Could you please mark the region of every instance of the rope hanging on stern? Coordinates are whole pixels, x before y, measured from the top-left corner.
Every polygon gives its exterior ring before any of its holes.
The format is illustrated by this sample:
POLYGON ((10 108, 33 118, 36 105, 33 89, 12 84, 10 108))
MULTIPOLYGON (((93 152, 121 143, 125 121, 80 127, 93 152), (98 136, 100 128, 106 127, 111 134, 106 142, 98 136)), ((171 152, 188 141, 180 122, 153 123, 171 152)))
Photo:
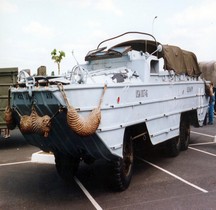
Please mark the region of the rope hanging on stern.
POLYGON ((9 87, 8 92, 8 103, 5 109, 4 114, 4 119, 6 123, 8 129, 12 130, 16 127, 16 123, 14 118, 13 115, 13 111, 10 106, 10 93, 11 91, 9 87))
POLYGON ((34 106, 32 106, 32 111, 30 115, 23 115, 23 116, 16 110, 18 114, 20 117, 20 128, 21 132, 26 134, 35 133, 41 134, 45 137, 48 137, 48 135, 51 129, 51 118, 47 115, 43 115, 45 116, 40 117, 37 113, 34 106))
POLYGON ((101 119, 101 110, 100 110, 102 102, 107 86, 105 85, 102 93, 98 107, 92 110, 87 117, 83 118, 85 117, 80 116, 76 110, 73 106, 69 104, 67 97, 62 84, 58 84, 58 87, 62 95, 67 106, 67 122, 70 128, 76 133, 81 136, 87 136, 91 135, 95 133, 100 123, 101 119))
POLYGON ((22 116, 16 108, 13 108, 13 110, 10 106, 10 97, 11 91, 9 87, 8 94, 8 103, 5 109, 4 115, 4 119, 6 123, 8 129, 12 130, 16 127, 16 123, 15 119, 13 115, 13 112, 16 111, 20 118, 20 128, 21 132, 26 134, 35 133, 41 134, 45 137, 48 137, 49 133, 51 129, 51 120, 58 114, 62 111, 62 107, 59 107, 59 110, 51 117, 47 115, 41 116, 38 115, 34 105, 32 106, 32 110, 30 115, 24 115, 22 116))

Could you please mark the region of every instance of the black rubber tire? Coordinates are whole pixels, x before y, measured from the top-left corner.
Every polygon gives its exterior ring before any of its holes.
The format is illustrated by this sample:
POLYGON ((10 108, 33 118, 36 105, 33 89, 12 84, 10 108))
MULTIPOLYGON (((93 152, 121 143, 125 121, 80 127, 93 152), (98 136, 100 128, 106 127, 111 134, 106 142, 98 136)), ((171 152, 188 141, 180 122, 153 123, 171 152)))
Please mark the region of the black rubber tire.
POLYGON ((128 188, 132 178, 133 168, 133 162, 134 158, 133 145, 132 138, 129 130, 126 130, 125 132, 123 146, 123 158, 117 157, 119 158, 117 158, 111 162, 111 173, 112 171, 111 178, 111 182, 112 188, 116 191, 123 191, 128 188))
POLYGON ((80 160, 69 156, 57 154, 55 154, 55 158, 56 168, 59 175, 65 182, 72 182, 73 180, 73 178, 78 169, 80 160))
POLYGON ((167 141, 167 146, 166 144, 167 148, 167 152, 168 156, 173 157, 175 157, 179 155, 181 147, 181 143, 180 138, 181 137, 177 136, 167 141))
POLYGON ((181 149, 182 151, 187 150, 190 142, 190 121, 186 120, 187 119, 182 119, 180 125, 180 133, 181 149))

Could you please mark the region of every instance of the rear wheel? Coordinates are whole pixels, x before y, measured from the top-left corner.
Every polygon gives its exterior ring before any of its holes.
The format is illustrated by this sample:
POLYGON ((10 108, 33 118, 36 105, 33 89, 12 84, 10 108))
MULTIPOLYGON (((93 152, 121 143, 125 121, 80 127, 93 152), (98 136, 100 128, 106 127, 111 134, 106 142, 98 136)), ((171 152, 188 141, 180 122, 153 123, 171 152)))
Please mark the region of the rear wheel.
POLYGON ((167 153, 170 157, 174 157, 178 156, 179 152, 180 154, 181 144, 180 137, 178 136, 175 137, 167 141, 167 153))
POLYGON ((71 182, 72 181, 75 174, 78 169, 79 163, 79 159, 75 158, 74 158, 70 156, 59 154, 55 154, 55 158, 56 168, 59 175, 63 180, 67 182, 71 182))
POLYGON ((184 117, 181 121, 180 126, 180 136, 181 146, 181 150, 187 150, 189 145, 190 139, 190 121, 185 118, 184 117))
POLYGON ((125 131, 123 146, 123 158, 116 158, 116 159, 112 161, 111 165, 112 169, 111 179, 112 187, 117 191, 122 191, 128 188, 129 185, 131 181, 133 169, 133 162, 134 158, 133 147, 132 137, 130 131, 128 130, 125 131))

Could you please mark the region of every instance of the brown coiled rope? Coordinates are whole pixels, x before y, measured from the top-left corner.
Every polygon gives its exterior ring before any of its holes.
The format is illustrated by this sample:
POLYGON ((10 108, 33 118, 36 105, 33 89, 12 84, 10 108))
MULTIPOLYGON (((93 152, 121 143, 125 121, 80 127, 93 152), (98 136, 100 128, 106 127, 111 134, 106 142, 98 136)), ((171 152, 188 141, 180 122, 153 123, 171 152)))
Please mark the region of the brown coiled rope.
POLYGON ((4 115, 4 119, 6 123, 8 129, 12 130, 16 127, 16 123, 14 118, 13 116, 13 112, 10 106, 10 89, 9 87, 8 94, 8 104, 5 109, 4 115))
POLYGON ((47 115, 45 115, 41 117, 38 115, 33 105, 32 110, 30 116, 26 115, 24 115, 23 116, 17 111, 20 117, 20 128, 21 132, 26 134, 35 133, 41 134, 45 137, 48 137, 49 131, 50 133, 51 125, 51 118, 47 115))
POLYGON ((102 100, 106 90, 107 86, 105 85, 102 93, 98 107, 92 110, 90 114, 86 117, 85 118, 79 115, 74 107, 69 104, 69 103, 62 84, 58 84, 59 90, 60 90, 62 94, 64 99, 67 106, 67 122, 70 128, 76 133, 81 136, 88 136, 94 134, 98 127, 100 123, 101 119, 101 112, 100 108, 102 103, 102 100))

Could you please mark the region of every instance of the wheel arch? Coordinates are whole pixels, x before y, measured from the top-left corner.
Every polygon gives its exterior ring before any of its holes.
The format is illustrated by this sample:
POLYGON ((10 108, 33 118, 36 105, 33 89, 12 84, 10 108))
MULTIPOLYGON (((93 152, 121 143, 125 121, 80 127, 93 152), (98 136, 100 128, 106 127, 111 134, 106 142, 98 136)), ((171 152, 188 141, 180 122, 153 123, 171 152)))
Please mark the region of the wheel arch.
POLYGON ((126 130, 130 130, 133 140, 137 139, 142 138, 145 140, 149 140, 150 142, 150 137, 149 135, 147 126, 145 122, 140 123, 136 124, 126 127, 125 129, 125 134, 126 132, 126 130))

